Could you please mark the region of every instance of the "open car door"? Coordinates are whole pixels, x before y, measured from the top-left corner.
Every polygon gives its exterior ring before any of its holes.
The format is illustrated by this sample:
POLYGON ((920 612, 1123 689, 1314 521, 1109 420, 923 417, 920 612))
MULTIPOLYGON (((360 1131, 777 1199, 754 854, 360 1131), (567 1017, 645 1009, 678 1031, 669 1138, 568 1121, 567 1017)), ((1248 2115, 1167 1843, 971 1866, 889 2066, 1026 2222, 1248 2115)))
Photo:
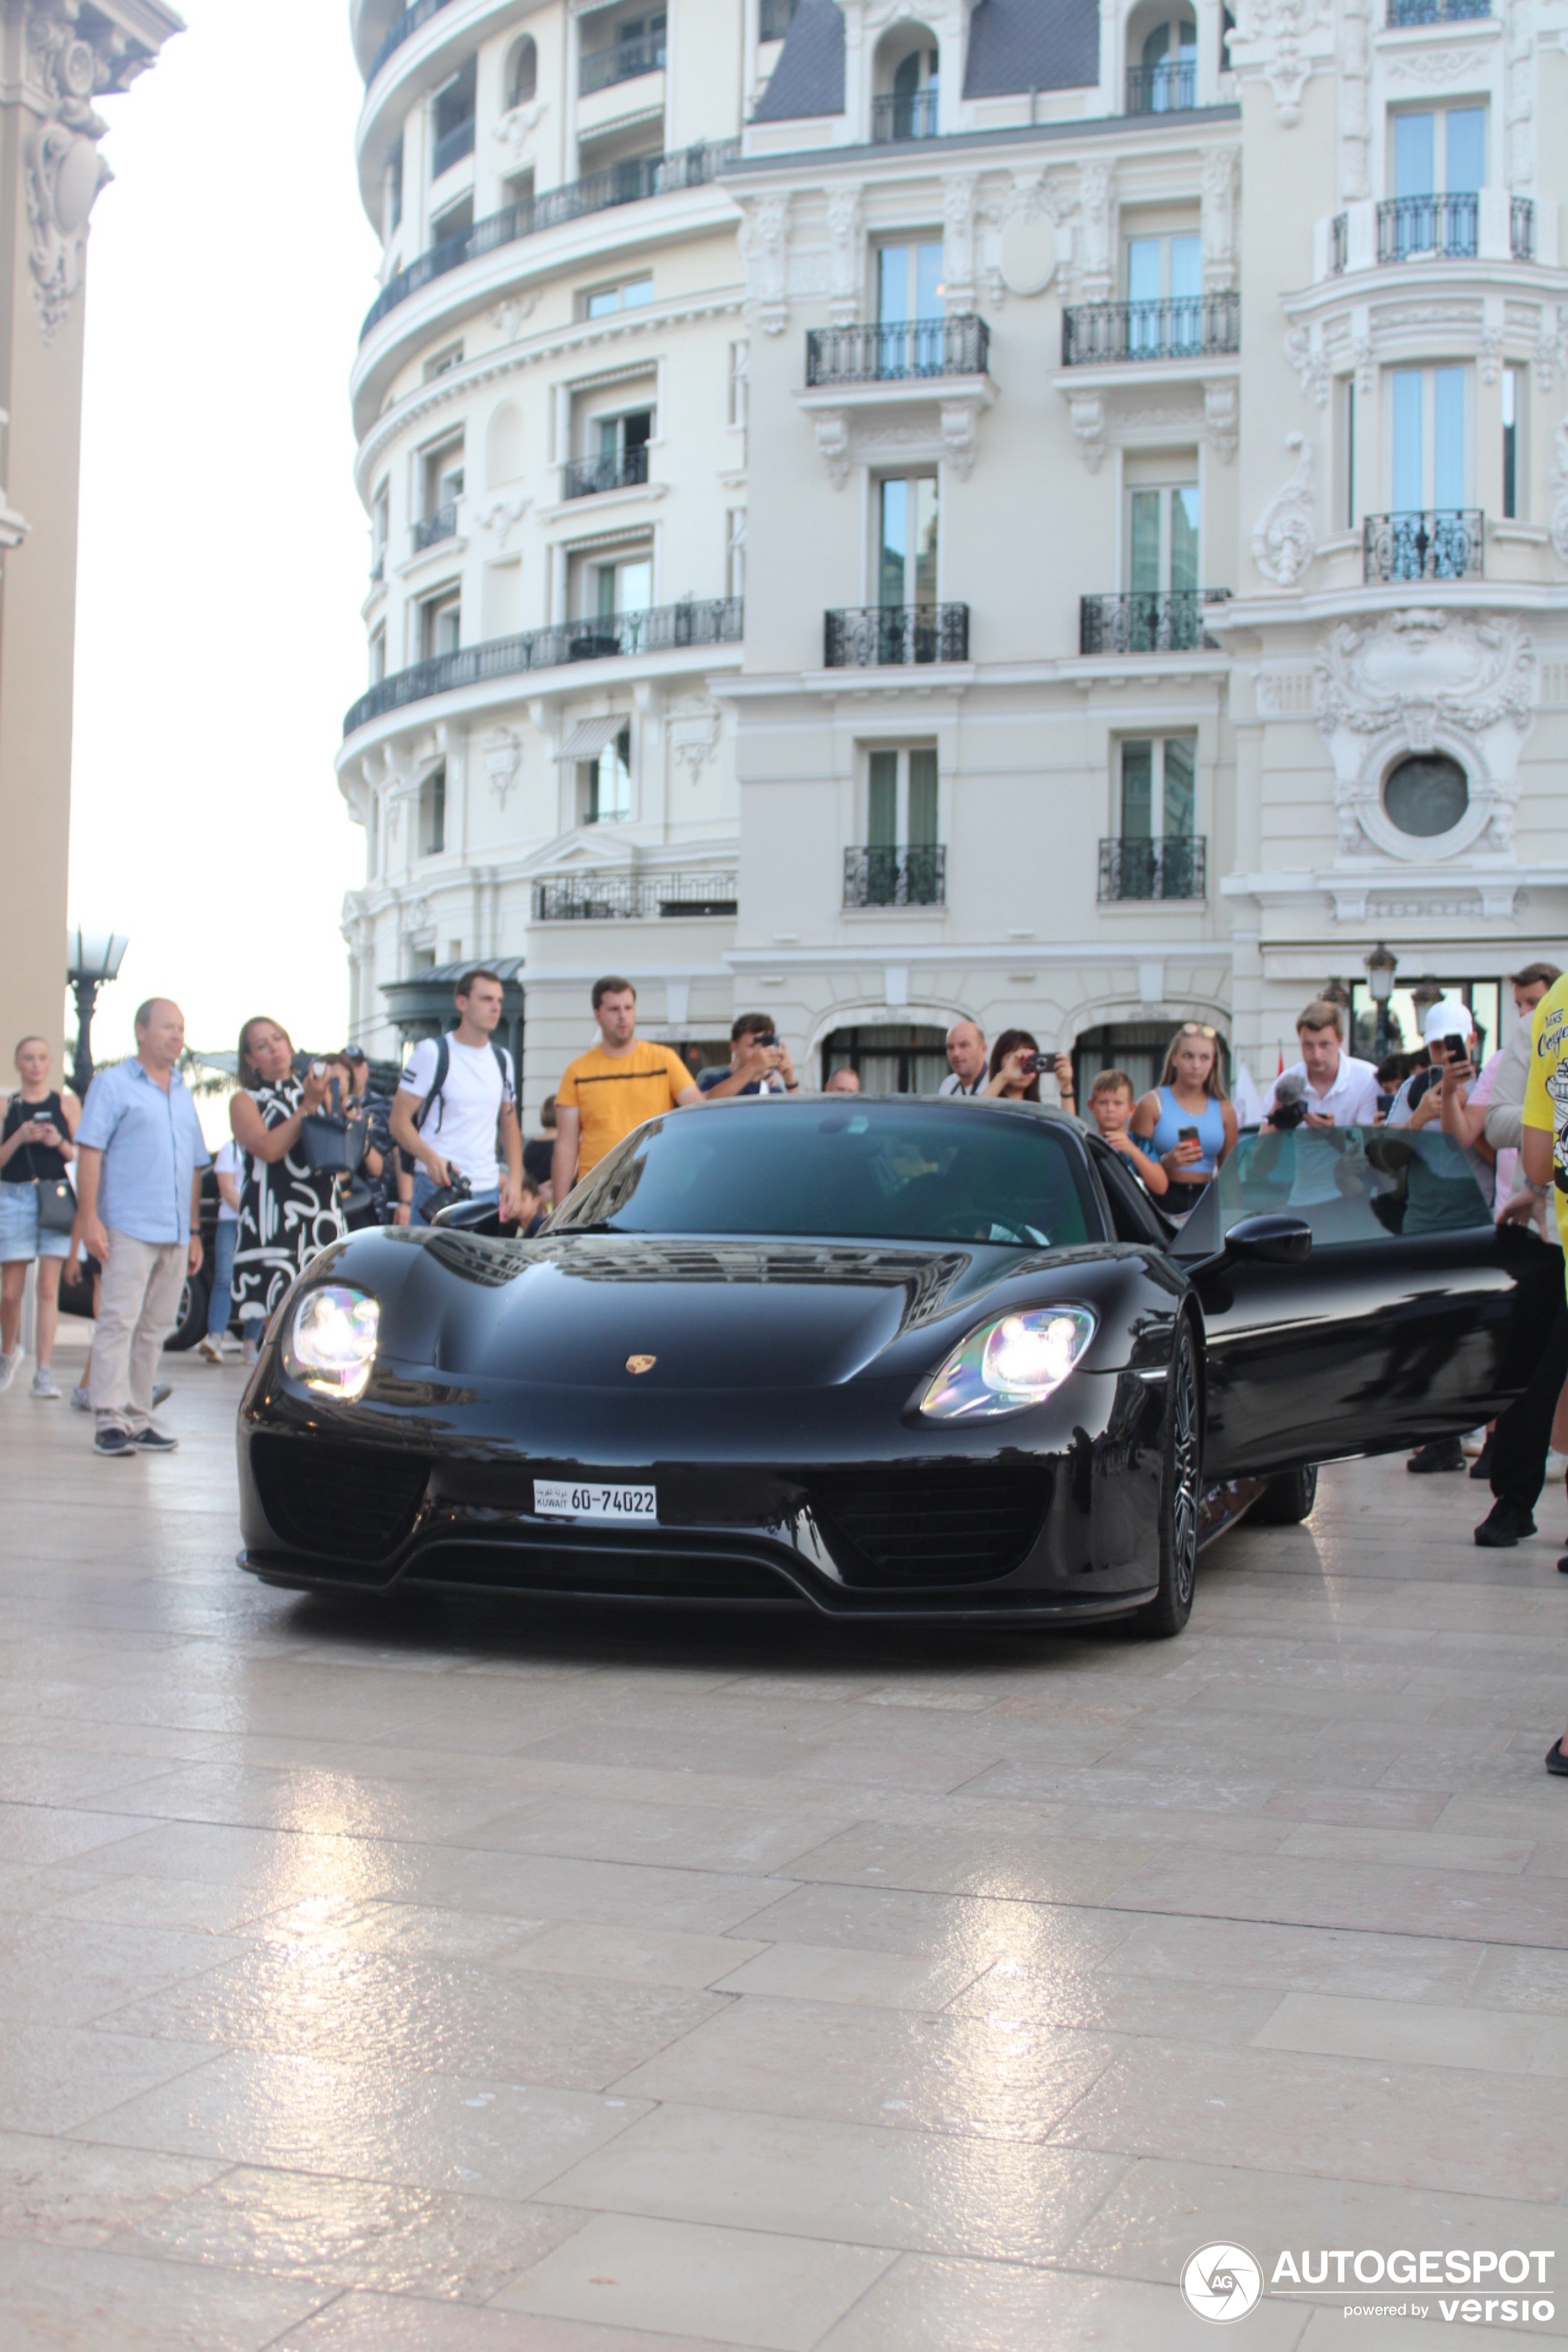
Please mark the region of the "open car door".
POLYGON ((1170 1255, 1194 1277, 1209 1336, 1205 1472, 1215 1480, 1399 1448, 1477 1427, 1521 1394, 1534 1370, 1551 1307, 1564 1276, 1561 1253, 1516 1225, 1500 1228, 1458 1144, 1433 1126, 1417 1130, 1351 1128, 1244 1135, 1172 1244, 1170 1255), (1204 1267, 1243 1218, 1272 1212, 1305 1221, 1313 1237, 1307 1259, 1295 1266, 1243 1259, 1204 1267))

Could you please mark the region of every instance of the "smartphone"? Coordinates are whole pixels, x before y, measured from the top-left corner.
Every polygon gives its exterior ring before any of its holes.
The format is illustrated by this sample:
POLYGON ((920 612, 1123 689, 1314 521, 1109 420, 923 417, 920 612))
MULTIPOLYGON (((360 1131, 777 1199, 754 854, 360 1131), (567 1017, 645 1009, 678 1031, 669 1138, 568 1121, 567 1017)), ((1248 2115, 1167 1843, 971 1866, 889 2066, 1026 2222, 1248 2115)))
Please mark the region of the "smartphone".
POLYGON ((1455 1034, 1445 1036, 1444 1042, 1446 1055, 1449 1061, 1468 1061, 1468 1045, 1465 1039, 1455 1034))
POLYGON ((1199 1138, 1199 1131, 1196 1126, 1188 1125, 1178 1128, 1178 1142, 1198 1141, 1199 1138))

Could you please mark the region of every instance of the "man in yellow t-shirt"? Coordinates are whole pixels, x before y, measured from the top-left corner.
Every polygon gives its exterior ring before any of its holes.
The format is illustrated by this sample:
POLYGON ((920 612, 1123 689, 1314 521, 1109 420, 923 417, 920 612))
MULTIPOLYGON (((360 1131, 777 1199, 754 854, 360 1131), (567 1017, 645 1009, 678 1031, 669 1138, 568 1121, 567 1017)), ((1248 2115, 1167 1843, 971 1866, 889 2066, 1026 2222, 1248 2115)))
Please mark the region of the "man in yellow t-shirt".
POLYGON ((552 1169, 552 1198, 557 1204, 624 1138, 647 1120, 678 1107, 701 1106, 739 1092, 767 1067, 766 1051, 754 1045, 710 1092, 700 1091, 680 1056, 671 1048, 636 1038, 636 990, 628 981, 612 975, 596 981, 591 996, 601 1043, 569 1065, 556 1093, 557 1133, 552 1169))
MULTIPOLYGON (((1521 1157, 1524 1178, 1538 1191, 1551 1187, 1561 1235, 1568 1253, 1568 978, 1567 974, 1554 983, 1537 1008, 1532 1020, 1531 1063, 1524 1104, 1521 1157)), ((1548 1771, 1568 1777, 1568 1755, 1564 1749, 1565 1731, 1546 1753, 1548 1771)), ((1567 1555, 1558 1562, 1560 1571, 1568 1572, 1567 1555)))

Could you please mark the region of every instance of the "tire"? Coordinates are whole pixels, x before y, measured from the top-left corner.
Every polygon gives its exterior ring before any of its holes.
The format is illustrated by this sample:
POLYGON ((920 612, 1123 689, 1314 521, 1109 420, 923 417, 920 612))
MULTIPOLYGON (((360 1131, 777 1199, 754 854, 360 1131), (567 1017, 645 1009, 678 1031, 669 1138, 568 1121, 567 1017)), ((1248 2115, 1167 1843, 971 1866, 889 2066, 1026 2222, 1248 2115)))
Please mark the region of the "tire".
POLYGON ((1179 1323, 1166 1385, 1166 1408, 1161 1450, 1160 1498, 1160 1583, 1156 1598, 1132 1613, 1131 1622, 1137 1633, 1146 1638, 1169 1638, 1182 1632, 1191 1616, 1194 1591, 1199 1520, 1202 1496, 1202 1401, 1196 1351, 1190 1323, 1184 1317, 1179 1323))
POLYGON ((210 1290, 205 1273, 186 1276, 182 1291, 175 1327, 164 1344, 168 1351, 184 1352, 194 1347, 205 1332, 210 1290))
POLYGON ((1296 1525, 1308 1518, 1315 1504, 1318 1483, 1318 1465, 1310 1465, 1270 1478, 1249 1515, 1255 1523, 1268 1525, 1296 1525))

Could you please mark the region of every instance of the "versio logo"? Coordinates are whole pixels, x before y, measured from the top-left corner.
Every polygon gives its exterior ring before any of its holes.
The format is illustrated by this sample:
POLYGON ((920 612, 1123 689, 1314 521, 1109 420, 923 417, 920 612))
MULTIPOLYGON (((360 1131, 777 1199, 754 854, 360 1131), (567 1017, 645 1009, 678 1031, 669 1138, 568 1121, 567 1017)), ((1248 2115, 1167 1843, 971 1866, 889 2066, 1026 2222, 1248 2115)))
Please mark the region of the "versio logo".
POLYGON ((1259 2263, 1248 2251, 1235 2243, 1221 2242, 1201 2247, 1185 2263, 1181 2276, 1182 2294, 1190 2310, 1200 2318, 1220 2325, 1237 2321, 1249 2314, 1260 2301, 1264 2285, 1259 2263))

